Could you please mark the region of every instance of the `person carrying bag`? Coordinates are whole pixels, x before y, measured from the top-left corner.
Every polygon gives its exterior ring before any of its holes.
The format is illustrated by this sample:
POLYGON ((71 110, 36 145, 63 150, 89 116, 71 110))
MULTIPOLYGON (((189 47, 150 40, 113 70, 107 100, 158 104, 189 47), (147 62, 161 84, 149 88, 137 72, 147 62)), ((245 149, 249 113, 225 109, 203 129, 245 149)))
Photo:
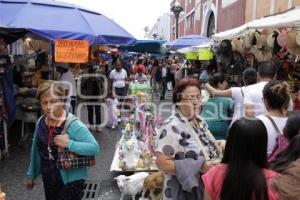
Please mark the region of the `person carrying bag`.
POLYGON ((61 158, 59 151, 60 148, 65 149, 78 155, 90 156, 94 156, 98 154, 100 150, 97 142, 87 127, 80 120, 70 113, 68 113, 64 110, 65 102, 65 96, 64 89, 59 82, 46 82, 38 88, 36 97, 39 99, 44 115, 39 118, 35 129, 31 151, 30 162, 27 174, 28 180, 26 184, 27 189, 31 190, 34 186, 34 181, 40 174, 42 177, 46 200, 81 200, 82 193, 84 185, 84 181, 87 177, 87 165, 83 166, 75 165, 68 166, 68 168, 60 166, 58 164, 61 158), (65 132, 68 134, 61 134, 65 132))

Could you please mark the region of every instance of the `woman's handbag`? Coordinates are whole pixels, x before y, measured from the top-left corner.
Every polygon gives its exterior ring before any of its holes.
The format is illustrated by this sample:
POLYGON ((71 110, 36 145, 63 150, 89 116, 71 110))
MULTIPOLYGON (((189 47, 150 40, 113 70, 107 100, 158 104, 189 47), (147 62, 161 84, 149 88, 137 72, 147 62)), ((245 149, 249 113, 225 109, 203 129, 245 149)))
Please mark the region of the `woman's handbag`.
POLYGON ((281 152, 286 149, 289 143, 287 138, 286 138, 284 134, 282 134, 275 122, 269 115, 265 115, 270 121, 274 127, 276 131, 277 135, 276 141, 276 145, 271 153, 268 157, 268 161, 270 162, 274 160, 275 160, 276 156, 281 152))
MULTIPOLYGON (((70 169, 74 168, 87 167, 94 166, 95 164, 95 156, 91 156, 79 155, 73 152, 70 152, 67 148, 63 148, 59 147, 58 148, 57 167, 60 169, 70 169)), ((64 128, 62 132, 62 134, 67 134, 67 130, 70 124, 76 120, 78 120, 78 118, 72 115, 67 117, 64 128)))

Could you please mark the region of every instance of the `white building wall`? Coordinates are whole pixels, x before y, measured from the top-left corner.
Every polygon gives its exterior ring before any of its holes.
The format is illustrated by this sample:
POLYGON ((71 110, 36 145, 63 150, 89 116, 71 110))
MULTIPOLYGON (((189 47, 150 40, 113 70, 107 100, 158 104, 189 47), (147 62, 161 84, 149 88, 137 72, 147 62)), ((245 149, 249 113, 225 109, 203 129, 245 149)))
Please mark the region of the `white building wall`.
POLYGON ((170 13, 165 13, 160 17, 151 29, 148 35, 149 40, 150 39, 153 39, 153 35, 156 34, 157 34, 157 38, 155 39, 160 39, 169 41, 170 39, 170 34, 171 18, 169 14, 170 13))

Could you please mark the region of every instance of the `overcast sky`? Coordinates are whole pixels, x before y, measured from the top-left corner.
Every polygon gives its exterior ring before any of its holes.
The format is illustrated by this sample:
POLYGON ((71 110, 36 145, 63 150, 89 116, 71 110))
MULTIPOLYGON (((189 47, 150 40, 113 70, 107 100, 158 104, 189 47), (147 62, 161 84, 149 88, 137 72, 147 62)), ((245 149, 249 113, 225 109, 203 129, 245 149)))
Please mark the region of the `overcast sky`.
POLYGON ((90 9, 100 12, 106 16, 112 19, 124 28, 130 33, 138 39, 143 39, 144 35, 144 27, 148 26, 151 29, 159 17, 170 10, 170 4, 171 0, 58 0, 61 1, 65 1, 70 3, 77 4, 90 9))

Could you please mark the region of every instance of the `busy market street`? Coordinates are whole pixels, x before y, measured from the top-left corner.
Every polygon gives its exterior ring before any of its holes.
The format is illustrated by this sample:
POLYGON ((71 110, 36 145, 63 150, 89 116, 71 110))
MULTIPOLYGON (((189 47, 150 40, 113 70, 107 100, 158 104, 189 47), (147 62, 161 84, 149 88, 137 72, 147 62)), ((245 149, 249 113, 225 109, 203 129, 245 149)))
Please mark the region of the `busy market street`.
POLYGON ((0 200, 300 200, 300 0, 122 0, 0 0, 0 200))
MULTIPOLYGON (((24 143, 20 144, 16 144, 11 147, 10 155, 6 162, 1 163, 0 168, 0 172, 7 175, 0 178, 2 182, 1 187, 3 191, 7 191, 7 199, 14 200, 44 200, 44 191, 42 185, 41 179, 37 180, 35 189, 30 192, 27 191, 25 187, 26 180, 26 176, 24 176, 24 171, 26 171, 28 166, 28 159, 30 152, 30 148, 31 142, 29 137, 24 143)), ((96 164, 89 172, 89 179, 99 183, 100 190, 99 193, 99 200, 116 200, 120 198, 120 192, 117 186, 117 182, 112 179, 121 173, 117 173, 119 172, 111 173, 110 170, 111 162, 115 152, 115 146, 117 142, 120 138, 119 129, 113 130, 109 128, 105 128, 104 134, 94 134, 94 135, 101 146, 101 154, 106 155, 97 157, 96 164)), ((83 111, 83 121, 87 123, 87 112, 83 111)), ((171 114, 166 111, 164 115, 165 118, 171 114)), ((164 102, 168 102, 171 100, 168 99, 164 102)), ((168 111, 168 105, 166 109, 168 111)), ((15 138, 11 139, 15 141, 15 138)), ((159 101, 156 103, 159 104, 159 101)))

